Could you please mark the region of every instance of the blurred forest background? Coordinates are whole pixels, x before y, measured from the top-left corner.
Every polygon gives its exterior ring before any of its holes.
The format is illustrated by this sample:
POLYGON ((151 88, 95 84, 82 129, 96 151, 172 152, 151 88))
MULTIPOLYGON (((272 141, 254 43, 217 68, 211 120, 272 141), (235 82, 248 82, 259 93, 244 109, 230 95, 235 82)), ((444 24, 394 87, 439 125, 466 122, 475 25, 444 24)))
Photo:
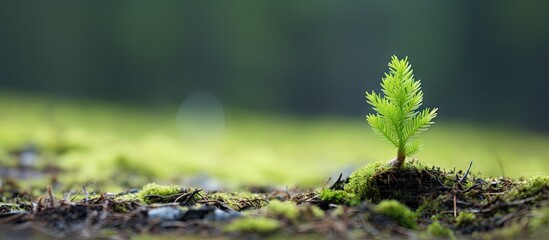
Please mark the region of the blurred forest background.
POLYGON ((549 1, 403 1, 41 1, 2 1, 0 9, 0 163, 10 165, 8 154, 30 141, 65 168, 86 171, 76 175, 83 182, 101 176, 106 179, 123 176, 121 171, 128 170, 147 176, 178 177, 183 172, 206 172, 222 178, 239 178, 243 181, 318 184, 347 165, 360 166, 369 161, 389 160, 393 150, 372 134, 364 120, 364 115, 372 111, 365 101, 364 91, 379 90, 379 84, 391 55, 408 56, 425 93, 424 107, 439 107, 438 123, 425 136, 426 150, 419 156, 441 166, 465 168, 470 160, 475 160, 475 170, 492 175, 506 175, 521 176, 547 170, 549 118, 548 99, 549 75, 542 72, 549 67, 549 1), (189 119, 201 106, 207 109, 208 123, 198 128, 212 135, 224 135, 224 143, 199 146, 194 141, 180 142, 174 121, 201 124, 204 119, 189 119), (195 93, 206 93, 188 101, 182 101, 195 93))
POLYGON ((548 75, 541 72, 549 66, 549 2, 479 1, 423 1, 419 2, 397 1, 223 1, 61 1, 51 2, 5 1, 0 6, 0 87, 35 91, 67 96, 84 96, 145 104, 170 102, 178 105, 185 96, 196 91, 207 91, 218 97, 224 104, 254 110, 305 115, 363 115, 367 108, 364 99, 364 90, 379 89, 379 82, 391 55, 409 56, 426 94, 426 106, 437 106, 441 109, 440 118, 455 118, 491 123, 511 124, 549 131, 549 111, 544 111, 547 102, 548 75))

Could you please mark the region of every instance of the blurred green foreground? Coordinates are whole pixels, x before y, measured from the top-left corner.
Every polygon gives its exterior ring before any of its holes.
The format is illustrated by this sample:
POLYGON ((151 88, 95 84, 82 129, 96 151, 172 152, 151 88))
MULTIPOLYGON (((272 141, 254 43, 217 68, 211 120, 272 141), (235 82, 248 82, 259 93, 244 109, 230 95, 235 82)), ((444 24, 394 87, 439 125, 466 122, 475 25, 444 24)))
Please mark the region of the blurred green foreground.
MULTIPOLYGON (((201 141, 184 137, 176 126, 177 106, 149 107, 129 106, 79 100, 64 100, 0 91, 0 167, 16 166, 18 162, 12 153, 29 144, 36 146, 40 153, 37 165, 58 165, 66 172, 59 175, 59 182, 81 184, 90 181, 109 183, 142 184, 147 181, 166 182, 180 182, 200 175, 214 178, 229 186, 233 184, 319 187, 330 177, 375 161, 386 161, 394 158, 395 150, 375 136, 363 118, 300 118, 251 113, 225 108, 225 129, 219 138, 201 141)), ((470 160, 474 161, 472 171, 488 176, 521 177, 549 171, 549 137, 515 130, 490 128, 445 122, 437 122, 432 129, 420 136, 425 148, 415 157, 420 161, 446 168, 466 169, 470 160)))

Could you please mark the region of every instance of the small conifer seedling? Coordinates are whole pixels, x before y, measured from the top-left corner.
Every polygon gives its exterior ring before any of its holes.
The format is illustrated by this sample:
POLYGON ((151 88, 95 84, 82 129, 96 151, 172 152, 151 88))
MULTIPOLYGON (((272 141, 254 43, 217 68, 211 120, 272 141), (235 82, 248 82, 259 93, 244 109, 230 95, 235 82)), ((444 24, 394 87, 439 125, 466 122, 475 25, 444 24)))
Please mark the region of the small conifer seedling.
POLYGON ((421 132, 427 130, 429 126, 433 124, 432 120, 437 116, 437 108, 430 109, 428 108, 421 111, 417 111, 421 105, 423 100, 423 94, 420 81, 414 79, 413 71, 407 57, 403 59, 399 59, 393 55, 388 65, 390 71, 382 79, 381 85, 384 96, 380 94, 366 92, 367 101, 377 113, 366 115, 367 121, 375 132, 397 147, 397 156, 392 162, 393 166, 398 167, 402 166, 406 157, 411 155, 420 150, 422 146, 416 139, 417 135, 421 132))

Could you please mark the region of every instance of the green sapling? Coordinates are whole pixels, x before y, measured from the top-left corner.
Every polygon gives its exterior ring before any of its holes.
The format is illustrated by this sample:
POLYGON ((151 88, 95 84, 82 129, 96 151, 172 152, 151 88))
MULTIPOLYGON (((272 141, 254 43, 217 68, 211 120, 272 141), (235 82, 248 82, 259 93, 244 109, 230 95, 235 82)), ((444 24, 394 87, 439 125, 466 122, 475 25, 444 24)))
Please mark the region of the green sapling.
POLYGON ((402 166, 406 157, 411 155, 420 150, 422 146, 416 139, 417 135, 421 132, 427 130, 429 126, 433 124, 432 120, 437 116, 437 108, 430 109, 428 108, 421 111, 415 111, 421 106, 423 98, 423 94, 420 81, 414 79, 413 71, 407 57, 403 59, 399 59, 393 55, 388 65, 390 71, 382 79, 381 85, 384 96, 380 94, 366 92, 367 101, 377 113, 366 115, 367 121, 375 132, 390 142, 397 147, 397 156, 392 162, 393 166, 398 167, 402 166))

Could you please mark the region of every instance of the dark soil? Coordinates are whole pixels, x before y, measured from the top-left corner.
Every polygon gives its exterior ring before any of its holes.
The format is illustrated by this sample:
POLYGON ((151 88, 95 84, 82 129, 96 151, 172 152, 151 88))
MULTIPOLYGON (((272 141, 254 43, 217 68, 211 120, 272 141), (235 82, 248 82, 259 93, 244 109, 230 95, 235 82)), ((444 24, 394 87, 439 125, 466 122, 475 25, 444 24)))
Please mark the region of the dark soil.
POLYGON ((389 169, 375 174, 373 185, 379 190, 379 196, 371 200, 375 203, 385 199, 397 199, 402 203, 415 210, 427 199, 447 193, 449 188, 444 186, 439 178, 448 178, 448 173, 443 172, 438 169, 432 168, 434 169, 389 169))

